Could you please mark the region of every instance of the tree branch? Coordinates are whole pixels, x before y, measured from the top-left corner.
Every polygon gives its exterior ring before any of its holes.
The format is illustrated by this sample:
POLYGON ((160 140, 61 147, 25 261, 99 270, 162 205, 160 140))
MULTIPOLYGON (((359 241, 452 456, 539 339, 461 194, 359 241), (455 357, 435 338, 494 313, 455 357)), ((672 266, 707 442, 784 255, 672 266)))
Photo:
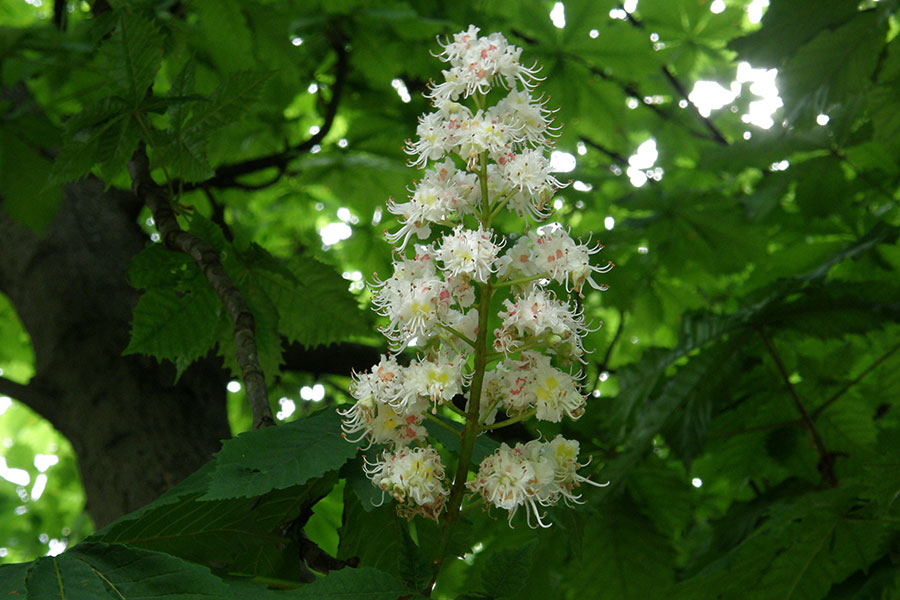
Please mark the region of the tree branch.
POLYGON ((817 467, 826 483, 831 487, 837 487, 838 481, 834 472, 835 453, 829 452, 826 447, 823 439, 818 431, 812 418, 805 408, 801 399, 790 381, 789 375, 775 347, 764 331, 762 327, 758 327, 756 330, 774 361, 777 368, 794 402, 795 406, 800 414, 802 423, 809 432, 813 443, 819 456, 819 461, 817 467))
POLYGON ((61 31, 65 31, 67 24, 67 18, 68 0, 54 0, 53 5, 53 23, 56 28, 61 31))
POLYGON ((335 71, 335 81, 332 87, 332 95, 326 107, 322 124, 317 132, 301 143, 287 148, 281 152, 239 162, 223 165, 217 168, 213 177, 205 181, 195 183, 173 182, 173 188, 188 191, 200 188, 239 188, 249 190, 258 190, 272 185, 281 179, 291 161, 301 154, 308 151, 321 142, 331 130, 341 100, 349 69, 346 41, 341 33, 336 32, 332 34, 332 47, 336 54, 337 60, 335 71), (271 181, 256 185, 240 183, 237 179, 242 176, 271 168, 278 168, 278 174, 271 181))
MULTIPOLYGON (((711 139, 723 145, 729 145, 728 141, 725 137, 712 122, 709 118, 702 115, 697 107, 688 97, 688 92, 669 68, 667 64, 660 67, 663 75, 681 97, 687 104, 695 115, 711 135, 711 139)), ((624 10, 624 6, 620 3, 619 7, 627 14, 627 21, 633 26, 641 30, 645 29, 643 22, 638 19, 632 14, 624 10)))
POLYGON ((586 145, 601 152, 611 159, 616 164, 624 169, 628 168, 629 164, 627 158, 617 151, 609 149, 597 142, 582 135, 579 140, 586 145))
POLYGON ((214 248, 196 236, 181 229, 171 205, 171 199, 167 190, 154 182, 151 176, 145 145, 141 142, 128 164, 135 195, 149 207, 165 248, 188 254, 195 261, 222 302, 233 322, 237 362, 241 369, 244 386, 252 413, 254 430, 275 424, 269 404, 264 374, 259 363, 256 343, 254 318, 244 298, 226 273, 214 248))
POLYGON ((0 394, 16 399, 42 415, 47 416, 47 409, 54 404, 54 398, 37 388, 33 383, 25 384, 21 384, 13 381, 6 378, 0 377, 0 394))
POLYGON ((301 371, 311 373, 315 375, 326 374, 346 376, 350 376, 353 371, 366 371, 379 361, 380 354, 377 348, 361 344, 347 343, 342 343, 308 349, 297 343, 284 343, 285 350, 283 356, 285 370, 301 371))
POLYGON ((840 398, 850 389, 857 384, 892 355, 900 349, 900 343, 890 348, 890 349, 865 369, 855 378, 834 394, 821 405, 814 410, 811 415, 812 419, 816 420, 822 413, 826 409, 840 398))

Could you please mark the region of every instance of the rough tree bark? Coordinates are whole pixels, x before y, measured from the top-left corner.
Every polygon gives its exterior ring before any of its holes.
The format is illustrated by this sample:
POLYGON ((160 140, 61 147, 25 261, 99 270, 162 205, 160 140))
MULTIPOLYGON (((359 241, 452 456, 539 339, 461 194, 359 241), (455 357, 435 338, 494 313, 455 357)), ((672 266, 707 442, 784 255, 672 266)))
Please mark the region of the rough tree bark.
POLYGON ((131 313, 139 294, 125 278, 130 259, 149 241, 135 222, 140 206, 130 193, 104 188, 96 179, 67 186, 65 202, 46 232, 40 236, 18 224, 0 209, 0 290, 9 297, 32 340, 37 373, 20 399, 49 420, 74 445, 87 498, 87 510, 98 528, 148 502, 198 468, 209 459, 229 433, 225 399, 226 373, 211 359, 192 365, 175 386, 173 367, 145 357, 120 355, 128 342, 131 313))
MULTIPOLYGON (((126 282, 129 261, 149 240, 136 221, 142 206, 132 193, 104 187, 102 182, 92 179, 66 187, 66 200, 45 233, 39 235, 16 222, 0 207, 0 291, 9 297, 33 342, 36 372, 33 380, 12 395, 48 419, 72 444, 77 456, 90 514, 98 528, 146 504, 205 463, 230 434, 226 415, 225 386, 229 378, 217 356, 194 363, 175 385, 173 365, 145 357, 120 355, 128 343, 131 317, 139 293, 126 282)), ((285 359, 287 369, 347 375, 353 370, 365 370, 379 359, 378 349, 355 344, 343 344, 310 350, 295 344, 286 346, 285 359)))

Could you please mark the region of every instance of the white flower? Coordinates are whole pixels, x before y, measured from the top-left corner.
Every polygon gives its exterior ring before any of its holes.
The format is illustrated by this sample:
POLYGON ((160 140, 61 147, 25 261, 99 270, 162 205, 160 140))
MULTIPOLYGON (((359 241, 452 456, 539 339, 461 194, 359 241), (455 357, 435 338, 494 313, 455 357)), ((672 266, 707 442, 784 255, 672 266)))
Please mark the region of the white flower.
POLYGON ((411 166, 425 166, 428 160, 436 161, 442 158, 454 145, 451 131, 441 113, 437 112, 420 116, 417 128, 418 141, 414 142, 407 140, 405 151, 409 154, 419 156, 411 162, 411 166))
POLYGON ((510 144, 515 140, 515 129, 508 124, 500 120, 493 110, 486 112, 479 110, 472 118, 460 121, 460 129, 457 136, 459 143, 458 154, 467 161, 467 168, 474 169, 481 154, 487 152, 491 158, 495 159, 509 153, 510 144))
POLYGON ((539 149, 530 149, 518 154, 510 153, 501 164, 501 175, 507 179, 513 187, 531 196, 540 196, 564 187, 550 172, 550 162, 539 149))
POLYGON ((476 230, 465 229, 462 223, 453 229, 452 233, 444 236, 435 257, 443 263, 443 269, 449 277, 456 277, 463 274, 478 282, 485 283, 494 271, 494 263, 502 245, 494 243, 492 230, 485 231, 480 225, 476 230))
POLYGON ((577 244, 563 227, 547 225, 543 229, 543 236, 531 230, 526 237, 520 238, 512 248, 498 262, 498 273, 509 279, 541 275, 565 285, 567 291, 573 289, 580 294, 585 282, 589 283, 593 288, 601 291, 607 289, 605 285, 597 284, 592 278, 594 273, 608 273, 613 267, 612 262, 600 267, 590 265, 590 256, 599 252, 603 247, 599 245, 592 248, 587 244, 577 244))
POLYGON ((537 352, 526 351, 521 353, 521 360, 509 359, 501 362, 495 369, 486 373, 485 380, 485 394, 490 397, 492 402, 497 401, 511 417, 535 408, 536 419, 559 423, 564 413, 573 419, 578 419, 584 412, 584 398, 580 392, 576 378, 571 375, 552 366, 550 358, 537 352))
POLYGON ((336 411, 345 419, 342 424, 343 436, 353 444, 367 438, 369 448, 373 443, 382 444, 391 443, 398 446, 403 446, 413 441, 424 439, 428 432, 421 425, 422 418, 421 414, 425 404, 406 406, 406 412, 402 413, 397 411, 388 404, 371 398, 357 401, 350 409, 336 411), (351 434, 358 434, 355 438, 351 438, 351 434))
POLYGON ((376 280, 372 287, 373 297, 372 301, 378 313, 390 319, 388 325, 381 328, 382 333, 395 344, 397 350, 404 348, 414 336, 428 337, 444 316, 449 308, 451 298, 449 289, 443 280, 437 275, 433 262, 430 247, 418 245, 416 259, 400 259, 395 264, 394 276, 384 281, 376 280))
POLYGON ((477 187, 477 176, 458 170, 449 158, 427 171, 412 193, 409 202, 401 203, 390 200, 387 204, 388 211, 398 216, 402 227, 395 233, 386 236, 391 243, 402 242, 398 249, 403 250, 414 232, 420 240, 427 238, 431 234, 430 223, 444 224, 465 214, 472 212, 472 201, 473 192, 477 187))
POLYGON ((430 446, 400 449, 394 452, 386 451, 375 464, 370 464, 366 470, 374 485, 394 497, 401 505, 400 510, 410 517, 418 513, 436 520, 443 507, 447 492, 443 485, 444 469, 440 456, 436 450, 430 446))
MULTIPOLYGON (((527 521, 530 527, 532 515, 539 526, 549 527, 541 520, 542 516, 537 506, 540 501, 537 494, 542 484, 535 466, 525 455, 525 445, 517 444, 514 449, 503 443, 497 451, 483 460, 474 479, 466 483, 470 490, 481 495, 486 502, 509 512, 509 520, 510 524, 519 507, 525 505, 527 521)), ((541 475, 545 475, 547 470, 541 470, 541 475)))
POLYGON ((533 287, 523 295, 517 296, 514 301, 504 300, 505 310, 497 314, 502 320, 501 327, 495 331, 494 349, 507 353, 515 350, 526 339, 542 342, 553 348, 559 355, 568 358, 580 358, 584 352, 581 336, 587 332, 581 313, 572 312, 566 304, 557 300, 552 293, 537 287, 533 287))
POLYGON ((552 121, 550 117, 555 111, 544 108, 546 101, 534 100, 529 92, 512 89, 507 96, 494 107, 497 114, 501 120, 512 126, 513 130, 517 132, 517 142, 525 142, 537 147, 546 147, 550 145, 547 136, 556 137, 560 128, 552 126, 552 121))
POLYGON ((542 454, 550 459, 554 466, 554 479, 555 483, 553 493, 563 496, 567 503, 571 502, 580 503, 580 494, 575 494, 573 490, 581 483, 586 483, 598 487, 605 487, 608 483, 600 484, 578 474, 576 470, 587 465, 587 463, 582 464, 577 462, 580 446, 578 440, 567 440, 558 434, 551 442, 542 444, 542 454))
POLYGON ((465 362, 463 358, 445 351, 440 353, 431 360, 423 359, 414 362, 407 368, 407 374, 404 384, 405 398, 421 396, 426 398, 434 405, 439 405, 451 401, 454 396, 463 392, 464 378, 462 368, 465 362))
POLYGON ((534 86, 538 70, 536 66, 524 67, 519 61, 522 49, 509 44, 503 35, 495 32, 486 37, 478 37, 479 28, 470 25, 469 29, 454 35, 452 40, 441 44, 443 51, 436 56, 451 65, 450 76, 445 75, 447 81, 462 81, 465 86, 465 97, 477 92, 483 94, 490 90, 493 82, 497 80, 507 88, 514 88, 518 82, 527 88, 534 86))
MULTIPOLYGON (((454 309, 449 310, 446 320, 447 327, 473 341, 476 339, 478 328, 478 308, 473 308, 464 313, 454 309)), ((444 340, 454 348, 461 348, 462 351, 471 352, 472 348, 458 337, 449 331, 446 331, 441 333, 444 340), (459 344, 463 344, 462 348, 459 344)))

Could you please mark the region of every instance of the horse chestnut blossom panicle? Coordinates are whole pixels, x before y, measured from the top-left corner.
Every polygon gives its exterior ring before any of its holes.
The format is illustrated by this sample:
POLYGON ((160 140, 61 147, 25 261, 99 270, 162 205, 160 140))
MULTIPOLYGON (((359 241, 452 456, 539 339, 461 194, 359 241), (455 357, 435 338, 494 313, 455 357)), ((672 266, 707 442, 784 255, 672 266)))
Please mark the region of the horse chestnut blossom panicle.
POLYGON ((581 501, 577 488, 582 483, 597 485, 578 473, 579 442, 558 436, 547 442, 539 432, 536 439, 511 446, 503 443, 472 472, 471 455, 477 436, 528 419, 551 422, 581 418, 587 406, 583 390, 584 336, 591 331, 582 311, 570 304, 569 294, 607 288, 595 278, 611 270, 612 264, 590 264, 602 246, 579 242, 558 224, 535 226, 550 216, 551 198, 563 185, 553 174, 547 154, 559 132, 545 98, 536 91, 539 67, 520 63, 521 51, 496 32, 484 37, 472 26, 442 42, 437 58, 448 64, 441 82, 430 82, 426 95, 435 110, 419 117, 415 140, 405 143, 411 165, 425 170, 404 201, 388 200, 387 207, 399 226, 385 237, 396 246, 392 275, 371 283, 372 300, 392 352, 415 348, 416 356, 386 355, 367 372, 353 374, 349 392, 356 403, 342 410, 344 436, 349 442, 385 446, 375 459, 367 458, 365 470, 375 486, 396 501, 401 515, 448 520, 442 535, 448 536, 466 501, 507 511, 510 524, 522 506, 529 525, 548 525, 542 507, 581 501), (505 210, 504 224, 519 222, 516 240, 510 244, 494 224, 505 210), (458 446, 457 470, 448 479, 442 457, 458 446), (440 447, 431 446, 432 434, 444 429, 440 447), (458 436, 458 443, 447 444, 448 435, 458 436))

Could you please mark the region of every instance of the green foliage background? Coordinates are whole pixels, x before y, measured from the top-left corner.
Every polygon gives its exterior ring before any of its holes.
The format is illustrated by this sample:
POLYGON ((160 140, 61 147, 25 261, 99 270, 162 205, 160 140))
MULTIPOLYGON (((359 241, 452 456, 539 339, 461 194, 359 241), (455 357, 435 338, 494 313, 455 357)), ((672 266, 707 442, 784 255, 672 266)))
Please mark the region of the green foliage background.
MULTIPOLYGON (((433 523, 400 521, 388 506, 376 508, 353 446, 342 441, 332 405, 347 403, 341 378, 326 380, 326 410, 317 413, 295 394, 310 376, 282 370, 281 336, 311 347, 347 340, 378 345, 365 292, 350 295, 345 277, 389 272, 390 248, 382 239, 386 198, 402 196, 413 177, 401 148, 427 104, 418 94, 438 71, 434 39, 476 23, 485 32, 500 31, 544 66, 545 89, 565 126, 557 148, 578 157, 570 178, 586 185, 563 190, 557 218, 583 236, 592 232, 618 266, 605 278, 611 290, 584 298, 586 314, 604 327, 589 336, 588 411, 581 420, 544 429, 579 439, 591 478, 611 485, 584 491, 585 505, 551 509, 552 529, 536 532, 477 511, 467 514, 450 546, 460 557, 441 573, 437 598, 738 598, 899 598, 900 470, 900 264, 898 192, 900 138, 900 49, 897 1, 772 0, 760 24, 749 23, 746 2, 728 0, 719 14, 704 0, 641 0, 628 18, 617 1, 568 0, 564 29, 549 20, 553 2, 303 1, 221 0, 110 2, 112 9, 94 17, 87 2, 70 2, 66 32, 50 26, 51 7, 10 0, 0 6, 0 86, 24 84, 42 111, 18 111, 10 100, 0 100, 0 189, 4 210, 39 231, 51 220, 62 199, 62 184, 93 174, 111 186, 130 188, 126 163, 141 141, 149 147, 156 176, 174 189, 186 211, 182 224, 214 246, 257 317, 261 361, 274 390, 303 405, 289 424, 237 436, 203 469, 152 504, 93 534, 81 511, 75 459, 63 438, 17 402, 0 417, 0 456, 35 479, 34 454, 58 454, 42 498, 31 502, 27 488, 0 480, 0 561, 28 561, 47 552, 41 534, 71 542, 65 554, 0 567, 0 590, 30 597, 102 598, 117 590, 125 597, 398 598, 421 589, 437 530, 433 523), (704 118, 684 97, 697 80, 714 80, 728 88, 740 62, 778 70, 777 85, 784 104, 768 130, 741 121, 755 95, 744 88, 732 103, 704 118), (282 530, 311 506, 307 535, 339 558, 360 557, 360 568, 338 570, 302 586, 296 545, 282 530), (636 188, 624 173, 638 145, 655 139, 662 176, 636 188), (326 249, 318 231, 338 219, 338 208, 350 210, 352 236, 326 249), (282 157, 264 169, 241 173, 233 165, 273 154, 282 157), (211 218, 220 208, 235 238, 230 242, 211 218), (393 80, 402 80, 413 100, 402 102, 393 80), (265 589, 272 583, 297 582, 294 590, 265 589)), ((229 320, 191 260, 150 244, 133 262, 128 279, 145 292, 135 310, 130 353, 149 354, 184 368, 214 347, 235 370, 229 320)), ((0 366, 6 379, 25 383, 33 372, 31 349, 11 306, 0 297, 0 366)), ((234 403, 235 434, 248 427, 247 408, 234 403)))

